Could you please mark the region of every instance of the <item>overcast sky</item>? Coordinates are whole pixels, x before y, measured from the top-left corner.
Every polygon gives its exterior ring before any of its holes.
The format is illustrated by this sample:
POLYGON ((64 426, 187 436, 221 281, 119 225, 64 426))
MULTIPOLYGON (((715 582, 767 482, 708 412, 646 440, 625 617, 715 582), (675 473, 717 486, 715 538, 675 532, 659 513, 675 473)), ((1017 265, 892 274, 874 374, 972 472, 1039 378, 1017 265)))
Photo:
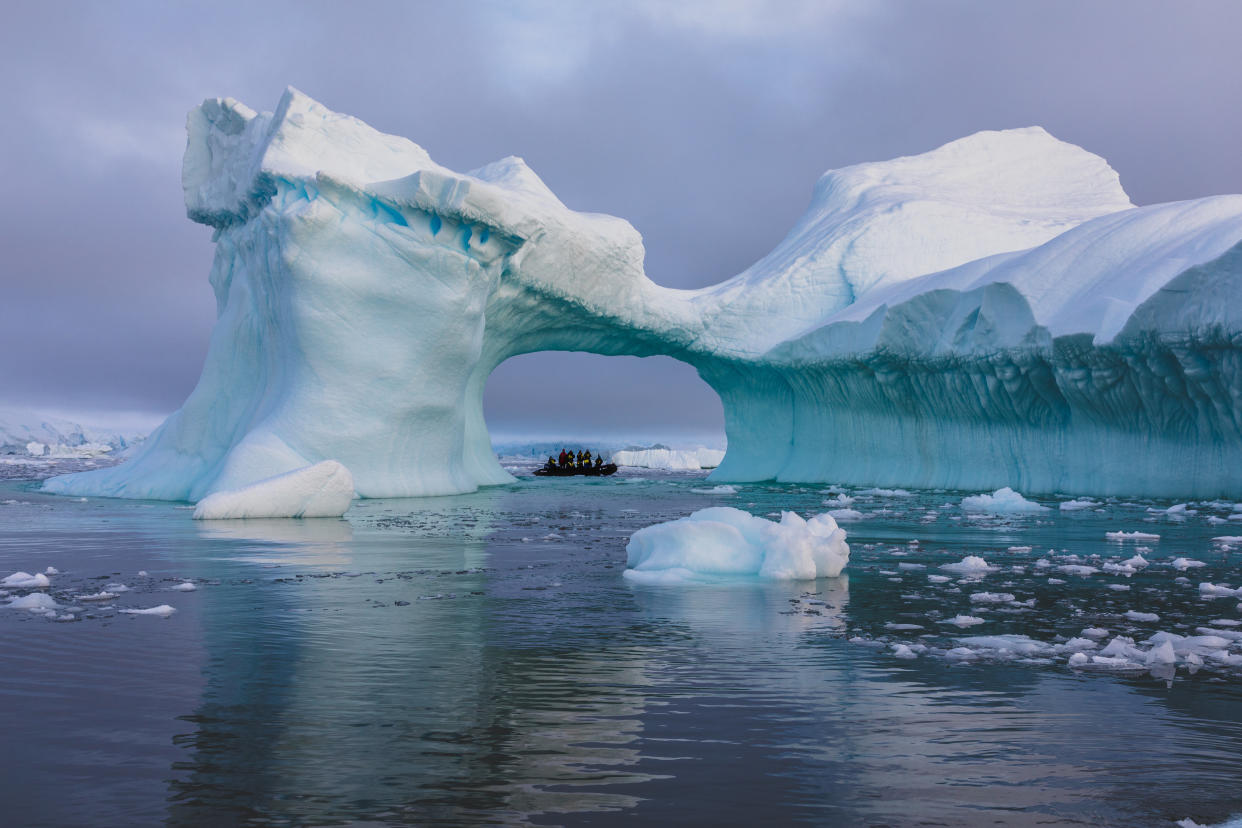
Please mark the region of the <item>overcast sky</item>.
MULTIPOLYGON (((422 144, 440 164, 464 171, 508 154, 521 155, 568 206, 627 218, 645 237, 648 275, 671 287, 705 286, 739 272, 777 243, 805 207, 814 182, 825 169, 923 151, 974 131, 1038 124, 1109 159, 1136 204, 1242 191, 1242 48, 1242 2, 862 2, 619 0, 615 2, 475 2, 7 3, 0 34, 2 187, 0 203, 0 403, 70 411, 173 411, 197 381, 215 311, 207 279, 212 253, 211 230, 185 219, 179 180, 185 112, 206 97, 232 96, 259 110, 272 109, 286 85, 293 85, 330 107, 422 144)), ((497 369, 487 390, 488 418, 494 432, 682 431, 720 428, 720 403, 692 370, 670 360, 548 354, 520 357, 497 369), (581 393, 571 408, 539 391, 575 376, 581 393)))

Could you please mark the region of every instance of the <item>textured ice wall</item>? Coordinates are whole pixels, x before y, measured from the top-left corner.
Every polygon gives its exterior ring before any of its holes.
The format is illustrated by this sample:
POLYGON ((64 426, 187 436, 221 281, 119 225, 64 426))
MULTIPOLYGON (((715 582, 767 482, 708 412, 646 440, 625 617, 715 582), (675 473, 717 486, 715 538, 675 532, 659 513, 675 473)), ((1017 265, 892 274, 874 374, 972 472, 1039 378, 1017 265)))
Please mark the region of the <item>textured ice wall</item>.
POLYGON ((49 480, 47 489, 74 493, 195 500, 330 459, 349 468, 360 496, 443 495, 510 480, 493 456, 482 413, 482 391, 490 371, 511 356, 543 349, 672 356, 693 364, 724 400, 729 448, 715 479, 827 480, 888 485, 1101 493, 1242 496, 1239 341, 1242 330, 1242 196, 1134 208, 1104 160, 1035 128, 972 135, 925 154, 825 173, 803 218, 774 252, 735 278, 698 292, 664 289, 645 278, 641 237, 623 219, 569 211, 520 159, 508 158, 463 175, 438 166, 417 144, 381 133, 289 89, 274 113, 257 113, 230 99, 209 100, 190 113, 183 180, 189 217, 215 228, 217 251, 211 275, 219 315, 202 377, 193 394, 132 460, 118 467, 49 480))

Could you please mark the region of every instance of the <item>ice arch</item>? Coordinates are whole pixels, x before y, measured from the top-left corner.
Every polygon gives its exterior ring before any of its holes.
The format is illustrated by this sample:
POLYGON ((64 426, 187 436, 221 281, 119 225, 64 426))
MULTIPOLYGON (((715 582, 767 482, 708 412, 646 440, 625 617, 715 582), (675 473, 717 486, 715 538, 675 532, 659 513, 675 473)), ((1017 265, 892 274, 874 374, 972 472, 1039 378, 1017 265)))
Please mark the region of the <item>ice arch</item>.
POLYGON ((777 249, 743 273, 709 289, 679 292, 645 278, 641 237, 621 218, 572 212, 516 157, 462 175, 442 168, 413 142, 380 133, 289 89, 274 113, 257 113, 230 99, 209 100, 189 114, 183 183, 189 217, 215 228, 216 255, 211 274, 219 315, 202 377, 194 392, 133 459, 119 467, 49 480, 50 491, 191 500, 329 458, 347 465, 362 496, 443 495, 510 480, 492 455, 480 402, 488 373, 510 356, 540 350, 584 350, 606 355, 668 355, 693 365, 724 401, 729 450, 717 478, 821 480, 974 488, 1014 485, 1028 491, 1242 496, 1242 251, 1242 196, 1134 208, 1104 160, 1035 128, 979 133, 918 156, 830 171, 818 183, 807 212, 777 249))

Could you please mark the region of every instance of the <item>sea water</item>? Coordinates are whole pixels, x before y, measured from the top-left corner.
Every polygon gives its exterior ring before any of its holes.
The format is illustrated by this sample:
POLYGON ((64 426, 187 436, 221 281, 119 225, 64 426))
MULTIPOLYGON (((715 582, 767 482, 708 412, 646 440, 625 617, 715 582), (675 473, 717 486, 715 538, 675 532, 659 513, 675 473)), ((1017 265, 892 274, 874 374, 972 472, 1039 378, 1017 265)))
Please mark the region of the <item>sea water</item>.
MULTIPOLYGON (((1198 583, 1242 585, 1242 554, 1214 538, 1242 533, 1231 505, 1108 500, 1061 511, 1058 499, 1038 499, 1051 510, 998 515, 962 509, 969 492, 897 492, 823 486, 756 484, 716 487, 694 473, 626 472, 605 479, 539 479, 517 466, 518 482, 458 497, 357 501, 343 520, 192 521, 186 504, 54 497, 39 493, 34 478, 60 469, 8 465, 0 489, 0 574, 47 571, 54 610, 0 609, 0 740, 0 821, 12 825, 469 824, 1171 825, 1185 818, 1216 825, 1242 810, 1242 669, 1208 658, 1201 668, 1071 669, 1063 643, 1094 627, 1141 641, 1157 631, 1242 630, 1238 598, 1205 598, 1198 583), (851 563, 839 579, 647 585, 624 578, 626 541, 635 530, 718 504, 765 516, 847 508, 851 563), (1150 565, 1130 575, 1072 569, 1129 559, 1139 547, 1150 565), (1043 648, 962 645, 976 636, 1023 636, 1043 648), (942 567, 973 556, 994 568, 975 577, 942 567), (1159 540, 1109 540, 1118 530, 1159 536, 1159 540), (971 601, 982 590, 1013 601, 971 601), (960 616, 981 619, 969 628, 949 623, 960 616), (168 606, 172 614, 125 613, 168 606)), ((7 588, 0 604, 32 591, 7 588)))

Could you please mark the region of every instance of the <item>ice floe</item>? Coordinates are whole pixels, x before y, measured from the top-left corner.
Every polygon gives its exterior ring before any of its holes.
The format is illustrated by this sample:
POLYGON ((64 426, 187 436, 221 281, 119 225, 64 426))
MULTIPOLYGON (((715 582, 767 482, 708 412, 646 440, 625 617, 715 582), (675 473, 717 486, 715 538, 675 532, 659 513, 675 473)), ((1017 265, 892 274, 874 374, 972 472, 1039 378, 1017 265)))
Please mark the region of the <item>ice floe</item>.
POLYGON ((780 522, 769 521, 731 507, 716 507, 697 511, 685 518, 643 528, 633 534, 627 546, 627 578, 638 582, 663 583, 699 580, 704 576, 752 576, 775 580, 808 579, 838 576, 849 561, 849 546, 845 543, 846 534, 829 514, 818 515, 807 520, 792 512, 782 512, 780 522))

